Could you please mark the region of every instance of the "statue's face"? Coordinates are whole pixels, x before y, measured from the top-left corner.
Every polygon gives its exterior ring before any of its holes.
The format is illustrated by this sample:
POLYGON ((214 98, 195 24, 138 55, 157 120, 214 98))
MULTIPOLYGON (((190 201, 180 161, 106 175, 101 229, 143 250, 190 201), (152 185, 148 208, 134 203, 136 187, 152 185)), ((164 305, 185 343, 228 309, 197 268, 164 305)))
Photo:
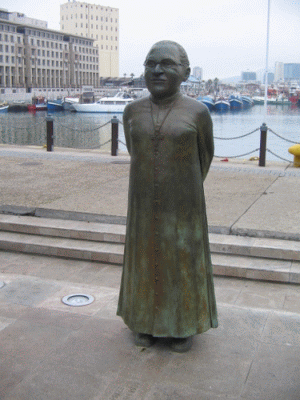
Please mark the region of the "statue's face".
POLYGON ((148 89, 154 98, 166 98, 171 96, 178 92, 180 87, 180 84, 188 78, 190 70, 189 68, 181 64, 180 53, 177 47, 172 45, 159 45, 153 47, 148 54, 145 63, 145 80, 148 89))

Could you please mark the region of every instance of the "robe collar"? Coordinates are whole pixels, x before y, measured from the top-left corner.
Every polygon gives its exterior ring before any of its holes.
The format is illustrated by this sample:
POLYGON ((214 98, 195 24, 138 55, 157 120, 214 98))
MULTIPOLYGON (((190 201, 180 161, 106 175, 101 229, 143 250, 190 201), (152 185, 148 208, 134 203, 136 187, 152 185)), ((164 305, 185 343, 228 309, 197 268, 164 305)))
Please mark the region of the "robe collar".
POLYGON ((166 108, 171 106, 182 96, 180 92, 178 92, 173 95, 169 97, 164 99, 159 99, 155 98, 154 99, 152 95, 150 95, 150 101, 157 106, 160 107, 166 108))

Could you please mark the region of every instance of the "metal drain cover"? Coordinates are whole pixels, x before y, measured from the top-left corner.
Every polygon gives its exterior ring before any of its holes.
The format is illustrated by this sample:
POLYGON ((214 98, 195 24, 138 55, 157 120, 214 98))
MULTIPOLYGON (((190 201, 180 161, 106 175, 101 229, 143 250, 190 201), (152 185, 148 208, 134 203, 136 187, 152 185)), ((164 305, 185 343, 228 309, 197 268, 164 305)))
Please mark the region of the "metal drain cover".
POLYGON ((80 294, 74 294, 68 295, 62 298, 62 302, 67 305, 75 307, 84 306, 91 304, 94 300, 94 297, 90 295, 84 294, 78 293, 80 294))
POLYGON ((4 287, 5 285, 5 283, 0 281, 0 289, 4 287))

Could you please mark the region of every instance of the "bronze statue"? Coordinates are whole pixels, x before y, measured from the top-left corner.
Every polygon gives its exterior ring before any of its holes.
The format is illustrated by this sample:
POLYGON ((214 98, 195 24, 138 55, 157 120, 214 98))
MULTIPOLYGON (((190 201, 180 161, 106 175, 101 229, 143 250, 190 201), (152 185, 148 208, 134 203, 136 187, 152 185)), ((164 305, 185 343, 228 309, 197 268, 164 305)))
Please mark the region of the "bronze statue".
POLYGON ((133 102, 126 107, 123 118, 127 146, 131 159, 126 236, 123 271, 117 314, 122 317, 125 323, 135 334, 135 344, 139 346, 150 347, 158 337, 172 338, 171 345, 174 351, 181 352, 186 351, 191 347, 193 335, 202 333, 218 325, 208 238, 208 232, 203 183, 208 171, 213 157, 214 149, 211 118, 207 108, 201 103, 180 94, 180 84, 189 77, 190 71, 188 58, 184 49, 175 42, 162 41, 157 43, 150 49, 145 62, 145 80, 151 95, 133 102))

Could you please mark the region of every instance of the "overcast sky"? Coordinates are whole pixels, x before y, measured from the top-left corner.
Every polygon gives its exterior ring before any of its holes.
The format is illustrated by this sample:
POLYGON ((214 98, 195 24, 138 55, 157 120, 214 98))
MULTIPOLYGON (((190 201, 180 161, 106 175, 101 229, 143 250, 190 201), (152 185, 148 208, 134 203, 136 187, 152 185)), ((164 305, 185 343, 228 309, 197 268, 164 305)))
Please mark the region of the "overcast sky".
MULTIPOLYGON (((92 0, 87 3, 119 8, 120 22, 120 76, 134 74, 138 77, 143 71, 143 63, 146 55, 151 45, 160 40, 166 39, 176 41, 185 48, 189 56, 191 67, 198 66, 203 68, 204 79, 224 78, 241 75, 241 71, 256 71, 265 67, 266 53, 267 21, 268 0, 194 0, 174 1, 170 2, 161 0, 118 0, 104 1, 92 0)), ((300 63, 300 0, 270 0, 270 30, 269 53, 269 70, 273 70, 275 61, 300 63)), ((65 0, 1 0, 1 7, 11 11, 19 11, 30 17, 48 21, 48 28, 59 30, 60 10, 60 4, 65 4, 65 0)))

